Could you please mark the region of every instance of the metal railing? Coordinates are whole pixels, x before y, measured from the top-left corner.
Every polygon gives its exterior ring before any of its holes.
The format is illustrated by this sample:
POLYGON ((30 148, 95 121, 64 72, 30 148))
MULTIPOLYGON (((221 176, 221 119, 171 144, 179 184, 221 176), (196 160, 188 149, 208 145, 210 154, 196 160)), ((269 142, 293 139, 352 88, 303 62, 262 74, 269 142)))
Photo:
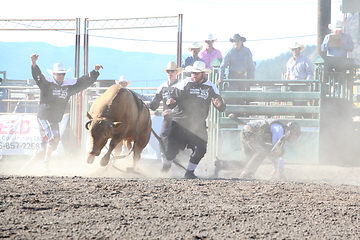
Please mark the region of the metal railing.
MULTIPOLYGON (((233 160, 242 158, 241 152, 240 131, 245 124, 251 120, 267 118, 269 119, 280 120, 284 123, 295 120, 302 126, 302 130, 314 139, 318 136, 319 126, 319 116, 320 108, 319 103, 321 96, 318 85, 320 81, 314 80, 295 80, 273 79, 225 79, 218 87, 223 100, 228 104, 225 113, 220 113, 213 108, 210 114, 208 123, 209 127, 209 158, 215 159, 216 157, 233 160), (232 91, 227 88, 228 82, 234 82, 246 84, 246 91, 232 91), (308 86, 308 91, 294 92, 289 90, 289 86, 308 86), (306 106, 294 106, 293 101, 298 101, 307 102, 306 106), (227 116, 231 113, 237 115, 239 120, 238 123, 227 116), (234 100, 241 100, 239 104, 234 100)), ((216 69, 211 79, 215 84, 218 77, 216 69)), ((317 146, 313 145, 313 152, 317 152, 317 146)))
MULTIPOLYGON (((6 103, 6 111, 4 111, 0 112, 0 114, 13 114, 14 109, 17 105, 21 105, 25 107, 35 107, 31 104, 40 102, 39 101, 39 95, 40 91, 38 87, 36 86, 0 86, 0 89, 5 89, 6 91, 6 98, 2 99, 0 99, 0 104, 6 103), (32 94, 36 97, 35 98, 34 100, 27 100, 26 97, 27 94, 32 94)), ((31 114, 36 114, 36 112, 32 113, 28 113, 31 114)))

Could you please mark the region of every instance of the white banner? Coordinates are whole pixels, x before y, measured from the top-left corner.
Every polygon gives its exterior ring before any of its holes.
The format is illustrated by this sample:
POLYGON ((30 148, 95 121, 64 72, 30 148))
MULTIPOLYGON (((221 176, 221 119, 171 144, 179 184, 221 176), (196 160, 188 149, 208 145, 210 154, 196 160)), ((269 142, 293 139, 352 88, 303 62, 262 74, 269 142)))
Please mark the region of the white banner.
MULTIPOLYGON (((0 155, 32 155, 37 151, 41 149, 41 140, 38 123, 36 115, 21 115, 16 114, 12 115, 0 115, 0 155)), ((67 124, 69 117, 67 113, 63 118, 60 124, 60 134, 63 134, 67 124)), ((61 141, 57 150, 61 149, 62 151, 57 153, 59 156, 63 151, 61 141)))

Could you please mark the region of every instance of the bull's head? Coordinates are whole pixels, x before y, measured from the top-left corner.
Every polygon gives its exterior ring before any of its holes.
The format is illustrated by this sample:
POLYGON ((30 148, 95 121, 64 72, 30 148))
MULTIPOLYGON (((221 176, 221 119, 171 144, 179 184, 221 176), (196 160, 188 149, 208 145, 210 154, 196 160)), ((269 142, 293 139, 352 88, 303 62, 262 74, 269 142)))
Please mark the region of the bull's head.
POLYGON ((90 140, 91 144, 90 149, 90 154, 96 156, 100 155, 100 153, 102 149, 106 144, 109 138, 113 138, 114 135, 120 127, 121 126, 121 122, 110 122, 105 118, 93 118, 87 111, 87 116, 89 120, 85 125, 85 128, 89 131, 90 135, 90 140))

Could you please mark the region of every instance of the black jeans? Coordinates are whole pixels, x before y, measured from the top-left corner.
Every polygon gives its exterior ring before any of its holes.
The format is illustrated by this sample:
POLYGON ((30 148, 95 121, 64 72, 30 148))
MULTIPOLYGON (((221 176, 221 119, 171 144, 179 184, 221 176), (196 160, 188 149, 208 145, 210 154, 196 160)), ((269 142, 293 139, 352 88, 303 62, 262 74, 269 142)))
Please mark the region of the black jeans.
POLYGON ((161 129, 160 132, 160 136, 164 143, 165 147, 165 151, 166 151, 168 144, 168 140, 171 129, 171 125, 172 121, 171 119, 168 119, 165 117, 162 123, 161 129))
MULTIPOLYGON (((190 162, 194 164, 198 164, 204 156, 206 152, 207 148, 207 141, 193 133, 178 123, 173 121, 171 125, 171 131, 168 140, 168 145, 166 153, 166 159, 170 161, 171 160, 175 159, 180 150, 184 150, 187 147, 193 151, 190 157, 190 162)), ((205 133, 207 131, 204 129, 205 133)))

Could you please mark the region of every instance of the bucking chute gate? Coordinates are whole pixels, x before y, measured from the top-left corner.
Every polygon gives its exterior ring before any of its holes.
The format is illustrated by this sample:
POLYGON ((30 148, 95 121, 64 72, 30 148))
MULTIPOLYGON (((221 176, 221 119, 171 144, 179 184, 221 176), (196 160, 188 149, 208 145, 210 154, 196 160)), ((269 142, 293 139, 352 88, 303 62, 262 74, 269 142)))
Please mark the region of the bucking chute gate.
MULTIPOLYGON (((240 140, 240 131, 249 120, 263 118, 270 118, 285 122, 296 121, 301 125, 302 134, 296 143, 287 144, 285 154, 286 162, 348 166, 359 165, 359 142, 358 131, 360 122, 354 121, 360 114, 360 108, 355 106, 360 99, 353 91, 360 84, 356 79, 356 71, 360 66, 359 60, 355 59, 317 56, 313 62, 315 66, 315 80, 289 80, 281 79, 277 80, 241 79, 224 79, 218 87, 221 95, 225 102, 235 98, 242 99, 246 104, 238 105, 227 104, 226 113, 220 113, 212 106, 208 120, 209 134, 208 158, 212 159, 233 160, 241 160, 242 156, 240 140), (246 83, 246 91, 229 91, 226 84, 231 81, 242 82, 246 83), (306 91, 293 92, 288 89, 293 85, 307 86, 306 91), (241 123, 237 122, 226 116, 230 113, 238 114, 241 123), (293 106, 293 101, 300 101, 307 102, 306 106, 293 106)), ((211 78, 212 82, 217 84, 220 62, 216 58, 212 64, 214 68, 211 78)))

